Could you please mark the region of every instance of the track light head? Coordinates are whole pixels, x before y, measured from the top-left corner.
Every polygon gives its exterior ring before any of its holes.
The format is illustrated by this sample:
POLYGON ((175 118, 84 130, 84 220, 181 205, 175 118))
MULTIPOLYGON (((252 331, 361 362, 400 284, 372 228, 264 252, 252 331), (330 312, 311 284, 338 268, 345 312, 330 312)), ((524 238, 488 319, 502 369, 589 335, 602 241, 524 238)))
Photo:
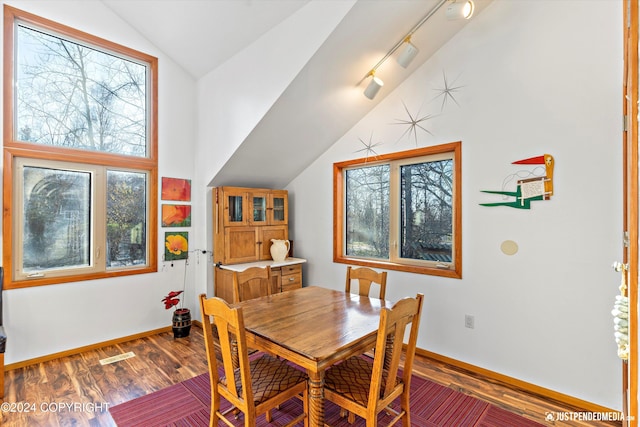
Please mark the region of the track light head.
POLYGON ((474 12, 474 5, 473 1, 469 0, 462 1, 458 2, 456 0, 452 0, 452 1, 447 7, 445 12, 447 19, 451 20, 464 19, 470 19, 474 12))
POLYGON ((372 77, 368 85, 364 91, 364 95, 369 99, 373 100, 381 88, 385 84, 382 80, 375 76, 374 71, 372 71, 368 74, 372 77))
POLYGON ((443 7, 448 4, 446 11, 446 15, 448 19, 469 19, 472 15, 474 11, 474 5, 472 0, 443 0, 438 0, 436 5, 430 9, 424 17, 398 42, 394 46, 363 78, 358 84, 359 86, 365 79, 372 77, 363 94, 372 101, 384 84, 382 80, 378 78, 374 75, 376 70, 400 48, 404 46, 403 50, 397 57, 397 62, 406 69, 418 53, 419 49, 411 43, 411 37, 426 21, 443 7))
POLYGON ((418 54, 419 50, 415 45, 411 43, 410 38, 411 37, 407 37, 404 44, 405 46, 403 51, 398 55, 397 60, 398 64, 402 66, 403 68, 407 68, 408 66, 416 56, 418 54))

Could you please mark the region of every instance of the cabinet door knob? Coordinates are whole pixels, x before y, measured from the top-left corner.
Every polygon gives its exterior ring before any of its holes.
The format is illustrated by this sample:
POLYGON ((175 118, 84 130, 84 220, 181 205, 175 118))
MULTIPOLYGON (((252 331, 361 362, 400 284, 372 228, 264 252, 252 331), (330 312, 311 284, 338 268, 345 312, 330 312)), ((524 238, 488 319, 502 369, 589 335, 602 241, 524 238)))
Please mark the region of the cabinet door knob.
POLYGON ((293 281, 296 279, 293 278, 289 278, 289 281, 293 281))

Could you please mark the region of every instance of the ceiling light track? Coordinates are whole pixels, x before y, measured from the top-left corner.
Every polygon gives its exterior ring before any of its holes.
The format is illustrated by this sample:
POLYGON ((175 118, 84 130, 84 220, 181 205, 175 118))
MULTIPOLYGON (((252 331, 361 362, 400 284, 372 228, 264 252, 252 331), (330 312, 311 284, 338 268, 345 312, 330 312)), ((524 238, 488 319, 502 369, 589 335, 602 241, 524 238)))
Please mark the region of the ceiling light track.
POLYGON ((446 3, 451 3, 447 8, 446 16, 449 20, 462 18, 469 19, 473 13, 474 9, 473 2, 470 0, 457 3, 456 0, 440 0, 406 35, 391 48, 387 53, 360 81, 358 85, 371 76, 371 80, 365 90, 364 95, 370 99, 374 98, 384 84, 382 80, 374 74, 378 68, 402 46, 406 45, 404 50, 398 56, 397 61, 403 68, 407 68, 410 63, 418 53, 419 49, 411 42, 411 38, 414 33, 432 16, 446 3))

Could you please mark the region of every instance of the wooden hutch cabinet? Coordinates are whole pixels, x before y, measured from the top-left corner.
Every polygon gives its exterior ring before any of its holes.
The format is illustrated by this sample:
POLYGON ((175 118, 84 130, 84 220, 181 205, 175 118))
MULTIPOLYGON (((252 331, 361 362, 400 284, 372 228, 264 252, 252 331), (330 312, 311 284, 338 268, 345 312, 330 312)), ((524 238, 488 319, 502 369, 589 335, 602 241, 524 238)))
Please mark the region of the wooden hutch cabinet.
POLYGON ((233 264, 251 262, 272 259, 270 252, 271 239, 288 240, 288 192, 284 190, 275 190, 229 187, 219 187, 214 189, 213 209, 214 213, 214 264, 233 264))
POLYGON ((279 292, 303 286, 301 263, 307 262, 302 259, 289 257, 283 262, 274 263, 270 251, 271 239, 288 240, 288 192, 284 190, 236 187, 218 187, 213 189, 213 244, 214 248, 213 257, 215 268, 215 295, 230 301, 233 301, 232 277, 233 271, 241 271, 249 267, 269 265, 272 271, 272 292, 279 292))
POLYGON ((284 190, 274 190, 231 187, 220 187, 215 189, 214 197, 218 212, 222 217, 222 223, 224 227, 235 226, 288 226, 288 192, 284 190))

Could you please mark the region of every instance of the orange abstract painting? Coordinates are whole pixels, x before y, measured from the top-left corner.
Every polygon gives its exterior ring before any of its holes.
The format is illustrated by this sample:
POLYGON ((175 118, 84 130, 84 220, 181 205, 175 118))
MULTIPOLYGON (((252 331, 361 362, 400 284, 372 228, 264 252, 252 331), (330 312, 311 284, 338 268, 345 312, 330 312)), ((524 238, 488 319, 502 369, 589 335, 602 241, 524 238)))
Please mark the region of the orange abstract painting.
POLYGON ((162 191, 161 196, 162 200, 189 201, 191 200, 191 180, 187 179, 174 178, 162 177, 162 191))
POLYGON ((191 227, 191 205, 178 205, 162 204, 162 227, 191 227))

